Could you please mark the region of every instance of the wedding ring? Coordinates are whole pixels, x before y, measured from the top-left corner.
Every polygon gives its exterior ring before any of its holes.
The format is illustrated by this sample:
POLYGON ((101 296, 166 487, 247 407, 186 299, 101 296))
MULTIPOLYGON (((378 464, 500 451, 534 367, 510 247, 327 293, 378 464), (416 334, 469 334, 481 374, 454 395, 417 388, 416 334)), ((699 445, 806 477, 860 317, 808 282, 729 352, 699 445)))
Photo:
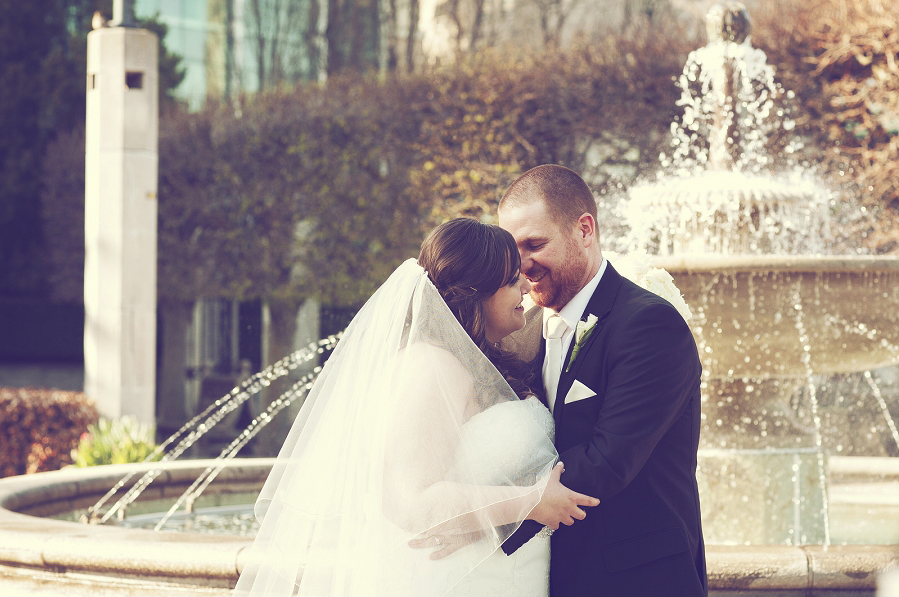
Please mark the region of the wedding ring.
POLYGON ((442 541, 441 536, 437 535, 435 535, 434 538, 436 545, 438 545, 438 546, 442 544, 442 541))

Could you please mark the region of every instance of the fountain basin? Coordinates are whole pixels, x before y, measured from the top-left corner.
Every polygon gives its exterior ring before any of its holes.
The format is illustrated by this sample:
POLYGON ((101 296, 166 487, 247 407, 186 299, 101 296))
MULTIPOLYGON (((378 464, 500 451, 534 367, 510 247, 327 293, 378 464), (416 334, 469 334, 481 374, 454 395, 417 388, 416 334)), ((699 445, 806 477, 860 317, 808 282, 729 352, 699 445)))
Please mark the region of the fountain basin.
MULTIPOLYGON (((149 469, 148 465, 115 465, 80 469, 73 469, 0 479, 0 583, 12 576, 41 578, 58 586, 89 583, 102 589, 102 595, 136 594, 136 583, 146 590, 167 594, 228 595, 238 577, 251 541, 245 537, 150 531, 60 521, 38 517, 82 507, 93 502, 128 472, 149 469)), ((796 590, 800 594, 839 589, 850 595, 872 595, 880 572, 899 562, 899 545, 797 546, 734 546, 707 545, 710 588, 720 595, 736 595, 749 589, 759 596, 796 590)), ((235 492, 258 491, 270 469, 273 459, 234 459, 207 490, 213 492, 235 492)), ((868 459, 853 465, 855 459, 832 458, 829 465, 845 472, 853 482, 899 483, 899 459, 868 459)), ((164 473, 146 490, 147 498, 175 497, 213 461, 166 462, 164 473)))
POLYGON ((655 265, 666 269, 672 276, 694 314, 692 323, 703 358, 704 369, 711 378, 741 379, 804 378, 811 372, 818 374, 857 372, 899 363, 899 256, 841 256, 705 255, 654 257, 655 265))
MULTIPOLYGON (((136 470, 141 473, 158 467, 141 464, 79 468, 0 479, 0 572, 17 575, 32 574, 58 582, 77 584, 86 581, 101 586, 130 590, 135 583, 162 591, 186 591, 190 594, 229 594, 239 574, 241 553, 251 544, 246 537, 194 533, 164 532, 62 521, 43 517, 91 506, 125 475, 136 470)), ((240 459, 229 463, 209 489, 212 493, 258 493, 275 459, 240 459)), ((141 500, 176 499, 213 461, 177 461, 163 464, 164 472, 142 493, 141 500)))

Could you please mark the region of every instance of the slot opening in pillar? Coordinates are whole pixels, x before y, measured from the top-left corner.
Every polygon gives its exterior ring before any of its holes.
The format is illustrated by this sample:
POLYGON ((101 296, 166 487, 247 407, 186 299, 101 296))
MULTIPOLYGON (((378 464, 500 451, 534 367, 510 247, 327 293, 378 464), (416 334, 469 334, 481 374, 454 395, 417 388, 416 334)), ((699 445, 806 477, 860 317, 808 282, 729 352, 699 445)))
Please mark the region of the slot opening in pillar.
POLYGON ((143 72, 126 72, 125 79, 126 85, 128 89, 142 89, 143 85, 143 72))

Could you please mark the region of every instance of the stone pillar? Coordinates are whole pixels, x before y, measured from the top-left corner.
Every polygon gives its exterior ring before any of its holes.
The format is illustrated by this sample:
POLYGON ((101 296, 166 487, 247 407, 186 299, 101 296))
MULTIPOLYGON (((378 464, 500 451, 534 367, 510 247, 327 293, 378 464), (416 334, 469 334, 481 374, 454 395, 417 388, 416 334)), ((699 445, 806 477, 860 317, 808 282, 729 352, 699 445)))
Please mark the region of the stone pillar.
POLYGON ((85 392, 95 402, 102 416, 113 418, 131 414, 145 424, 155 422, 157 205, 158 131, 158 39, 151 31, 127 27, 103 27, 88 33, 87 78, 85 226, 85 268, 84 291, 85 315, 84 351, 85 357, 85 392))

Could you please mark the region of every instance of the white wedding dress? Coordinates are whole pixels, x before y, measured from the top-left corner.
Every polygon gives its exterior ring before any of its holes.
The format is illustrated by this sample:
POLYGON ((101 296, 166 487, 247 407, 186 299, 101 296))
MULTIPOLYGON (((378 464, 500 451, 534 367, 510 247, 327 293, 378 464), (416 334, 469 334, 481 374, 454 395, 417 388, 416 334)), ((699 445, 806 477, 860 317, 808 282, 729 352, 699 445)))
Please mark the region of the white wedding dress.
POLYGON ((507 557, 500 547, 539 501, 558 455, 552 443, 553 421, 550 412, 535 398, 519 399, 502 376, 467 335, 415 259, 401 265, 354 318, 307 397, 255 506, 261 529, 247 555, 234 595, 548 595, 549 537, 539 535, 507 557), (437 536, 455 542, 471 536, 483 537, 436 561, 429 558, 435 548, 414 549, 409 541, 437 536))
MULTIPOLYGON (((388 523, 394 535, 379 543, 396 546, 392 551, 391 566, 412 572, 412 584, 386 588, 386 594, 437 595, 486 597, 521 596, 547 597, 549 588, 550 538, 547 528, 510 555, 486 539, 465 546, 442 560, 430 560, 429 555, 436 548, 416 549, 407 546, 408 534, 388 523), (468 573, 472 556, 480 563, 468 573)), ((497 404, 474 416, 462 425, 462 445, 475 448, 478 452, 462 450, 457 455, 456 465, 447 476, 490 486, 502 482, 510 475, 541 466, 539 457, 535 460, 535 448, 553 434, 554 424, 551 414, 537 398, 531 397, 525 400, 497 404)), ((371 572, 360 569, 369 562, 358 562, 357 575, 368 576, 371 572)), ((527 484, 528 479, 522 479, 522 484, 527 484)))
MULTIPOLYGON (((502 403, 474 416, 461 427, 463 435, 478 435, 478 440, 471 443, 487 449, 469 459, 480 466, 475 471, 475 477, 484 484, 490 484, 505 477, 509 471, 528 470, 535 445, 554 435, 554 421, 548 409, 533 396, 523 401, 502 403), (521 424, 524 418, 536 420, 545 436, 535 438, 525 431, 534 427, 521 424)), ((510 555, 506 555, 501 549, 497 549, 447 593, 449 595, 486 596, 548 596, 549 578, 550 539, 546 528, 510 555)))

